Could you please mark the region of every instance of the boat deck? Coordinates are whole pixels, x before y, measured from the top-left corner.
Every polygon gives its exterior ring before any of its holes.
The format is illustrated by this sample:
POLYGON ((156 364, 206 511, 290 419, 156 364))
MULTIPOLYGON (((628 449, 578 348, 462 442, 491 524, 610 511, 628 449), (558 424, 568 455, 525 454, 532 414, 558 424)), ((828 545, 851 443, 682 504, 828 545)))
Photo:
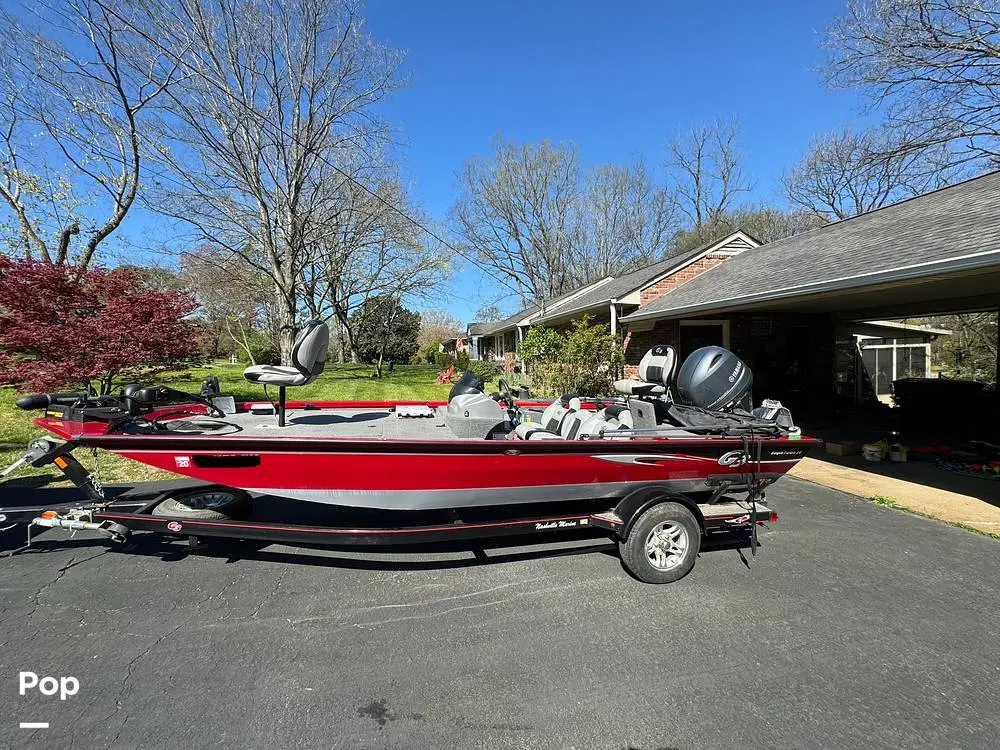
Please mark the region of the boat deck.
POLYGON ((433 416, 421 417, 400 417, 387 409, 370 408, 364 409, 291 409, 286 412, 286 427, 278 428, 275 414, 237 413, 221 419, 207 417, 185 418, 169 424, 172 431, 186 434, 286 437, 377 438, 391 440, 455 440, 455 436, 445 423, 443 415, 436 409, 433 416))

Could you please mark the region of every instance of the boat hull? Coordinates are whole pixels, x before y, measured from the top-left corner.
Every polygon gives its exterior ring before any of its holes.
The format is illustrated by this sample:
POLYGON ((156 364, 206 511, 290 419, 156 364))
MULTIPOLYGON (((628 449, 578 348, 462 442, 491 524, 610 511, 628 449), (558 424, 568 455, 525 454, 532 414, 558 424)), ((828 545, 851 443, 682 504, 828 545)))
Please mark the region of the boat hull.
POLYGON ((349 507, 391 510, 421 510, 620 498, 641 487, 655 484, 672 492, 689 495, 711 492, 725 483, 733 492, 749 485, 753 473, 766 482, 773 481, 792 468, 811 447, 809 442, 767 438, 761 442, 761 463, 746 463, 745 445, 738 439, 714 439, 621 441, 443 441, 398 443, 372 440, 211 439, 192 437, 97 436, 77 438, 83 445, 104 448, 141 463, 208 482, 296 500, 349 507))

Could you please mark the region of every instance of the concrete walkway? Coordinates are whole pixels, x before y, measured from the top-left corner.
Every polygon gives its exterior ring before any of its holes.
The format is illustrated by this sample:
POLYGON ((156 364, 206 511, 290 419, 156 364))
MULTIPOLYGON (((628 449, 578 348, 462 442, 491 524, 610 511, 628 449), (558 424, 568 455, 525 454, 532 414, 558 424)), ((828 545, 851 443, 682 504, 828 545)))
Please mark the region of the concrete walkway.
POLYGON ((890 498, 902 507, 923 513, 948 522, 963 524, 996 535, 1000 535, 1000 508, 974 497, 938 488, 812 458, 803 458, 788 475, 865 498, 877 495, 890 498))

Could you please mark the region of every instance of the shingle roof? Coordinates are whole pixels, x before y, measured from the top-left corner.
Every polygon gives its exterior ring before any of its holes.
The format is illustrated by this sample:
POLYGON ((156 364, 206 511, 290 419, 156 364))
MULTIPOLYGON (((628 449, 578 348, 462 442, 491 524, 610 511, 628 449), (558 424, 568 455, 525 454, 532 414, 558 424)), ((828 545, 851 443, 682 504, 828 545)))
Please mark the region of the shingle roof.
POLYGON ((533 322, 542 323, 548 320, 563 318, 611 302, 647 285, 659 276, 669 273, 672 269, 683 266, 715 245, 724 246, 737 232, 726 237, 705 243, 692 250, 676 253, 660 261, 617 278, 588 292, 572 301, 571 305, 541 316, 533 322))
MULTIPOLYGON (((539 312, 543 307, 538 304, 533 304, 525 307, 508 317, 498 322, 469 323, 469 335, 487 335, 513 327, 521 319, 539 312)), ((547 309, 559 304, 579 291, 600 282, 591 282, 552 298, 544 303, 547 309)))
POLYGON ((917 266, 985 252, 1000 252, 1000 172, 994 172, 926 194, 761 246, 753 252, 738 255, 623 318, 624 321, 738 307, 752 300, 789 298, 807 295, 826 285, 863 286, 877 273, 881 281, 923 273, 917 266))

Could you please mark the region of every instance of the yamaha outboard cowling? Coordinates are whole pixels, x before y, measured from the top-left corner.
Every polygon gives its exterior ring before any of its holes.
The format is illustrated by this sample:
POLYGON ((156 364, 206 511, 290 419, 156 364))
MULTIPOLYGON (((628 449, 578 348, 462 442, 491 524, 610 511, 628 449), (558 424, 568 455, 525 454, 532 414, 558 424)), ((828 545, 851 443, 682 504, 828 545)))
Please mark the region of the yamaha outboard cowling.
POLYGON ((753 380, 752 373, 745 363, 730 351, 718 346, 708 346, 696 350, 686 358, 677 377, 676 384, 679 397, 683 403, 712 411, 723 411, 737 409, 749 410, 751 406, 750 393, 753 380))

